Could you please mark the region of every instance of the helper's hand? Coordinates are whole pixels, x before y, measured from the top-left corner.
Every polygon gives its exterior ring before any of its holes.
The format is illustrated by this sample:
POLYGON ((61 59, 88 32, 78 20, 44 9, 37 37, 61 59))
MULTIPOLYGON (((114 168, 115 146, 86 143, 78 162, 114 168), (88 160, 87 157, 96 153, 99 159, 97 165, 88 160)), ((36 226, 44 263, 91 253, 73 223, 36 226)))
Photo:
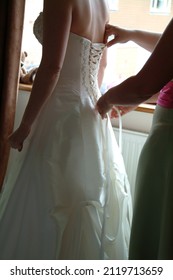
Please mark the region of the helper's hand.
POLYGON ((108 24, 107 24, 105 29, 105 33, 104 40, 107 46, 108 47, 109 47, 115 44, 120 43, 127 43, 130 39, 131 31, 126 29, 120 28, 119 27, 108 24), (110 36, 114 36, 114 38, 109 41, 110 40, 108 40, 110 36))
POLYGON ((104 95, 100 97, 96 105, 96 109, 99 113, 101 115, 102 119, 107 117, 107 115, 106 114, 112 109, 113 105, 114 104, 110 104, 107 99, 107 95, 105 93, 104 95))

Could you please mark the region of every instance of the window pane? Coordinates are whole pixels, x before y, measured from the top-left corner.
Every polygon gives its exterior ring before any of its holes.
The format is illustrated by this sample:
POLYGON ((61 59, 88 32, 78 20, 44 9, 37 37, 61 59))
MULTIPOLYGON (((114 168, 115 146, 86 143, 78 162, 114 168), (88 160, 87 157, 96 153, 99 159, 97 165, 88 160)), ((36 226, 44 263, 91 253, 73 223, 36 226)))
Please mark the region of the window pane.
POLYGON ((118 8, 118 0, 108 0, 109 9, 112 10, 117 10, 118 8))
POLYGON ((151 12, 164 12, 162 13, 170 12, 171 4, 171 0, 151 0, 151 12))
POLYGON ((42 51, 42 47, 40 43, 38 42, 33 33, 33 24, 35 20, 43 9, 43 0, 26 0, 25 9, 24 27, 23 34, 22 47, 22 51, 26 51, 28 55, 25 61, 25 67, 28 69, 33 68, 31 67, 35 66, 39 65, 41 57, 42 51))

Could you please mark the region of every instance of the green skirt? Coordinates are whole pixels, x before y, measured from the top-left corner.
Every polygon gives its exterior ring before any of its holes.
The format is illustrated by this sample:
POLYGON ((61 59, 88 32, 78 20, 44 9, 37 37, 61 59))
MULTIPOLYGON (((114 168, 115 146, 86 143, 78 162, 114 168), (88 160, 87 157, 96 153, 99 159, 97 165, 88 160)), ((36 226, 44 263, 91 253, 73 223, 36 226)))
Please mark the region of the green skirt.
POLYGON ((138 260, 164 260, 173 259, 173 109, 167 109, 157 105, 154 115, 151 131, 141 153, 138 165, 136 181, 135 194, 134 210, 131 234, 129 255, 129 259, 138 260))

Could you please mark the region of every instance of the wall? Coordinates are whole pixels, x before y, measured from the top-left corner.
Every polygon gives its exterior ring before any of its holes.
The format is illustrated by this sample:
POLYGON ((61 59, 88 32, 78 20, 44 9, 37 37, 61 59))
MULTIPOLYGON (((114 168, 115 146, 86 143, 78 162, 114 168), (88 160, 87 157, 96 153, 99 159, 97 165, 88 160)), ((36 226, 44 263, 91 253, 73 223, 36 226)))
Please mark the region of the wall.
POLYGON ((110 17, 110 22, 117 25, 131 29, 143 29, 156 32, 163 32, 163 30, 166 26, 173 16, 173 1, 171 1, 171 12, 168 14, 154 14, 150 12, 150 0, 119 0, 119 7, 117 11, 111 12, 110 17))

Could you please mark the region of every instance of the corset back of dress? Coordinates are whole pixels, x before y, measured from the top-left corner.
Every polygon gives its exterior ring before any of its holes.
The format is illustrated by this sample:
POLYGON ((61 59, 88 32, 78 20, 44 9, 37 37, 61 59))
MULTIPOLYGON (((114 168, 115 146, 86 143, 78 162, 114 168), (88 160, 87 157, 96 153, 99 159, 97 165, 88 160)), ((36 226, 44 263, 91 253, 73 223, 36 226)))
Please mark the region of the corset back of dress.
POLYGON ((93 43, 89 40, 83 37, 77 35, 73 33, 70 33, 66 54, 59 81, 57 86, 61 86, 63 84, 67 86, 72 86, 75 92, 79 94, 83 95, 87 94, 87 97, 89 95, 93 103, 95 104, 100 94, 98 86, 98 75, 99 65, 102 54, 104 48, 104 44, 93 43))

